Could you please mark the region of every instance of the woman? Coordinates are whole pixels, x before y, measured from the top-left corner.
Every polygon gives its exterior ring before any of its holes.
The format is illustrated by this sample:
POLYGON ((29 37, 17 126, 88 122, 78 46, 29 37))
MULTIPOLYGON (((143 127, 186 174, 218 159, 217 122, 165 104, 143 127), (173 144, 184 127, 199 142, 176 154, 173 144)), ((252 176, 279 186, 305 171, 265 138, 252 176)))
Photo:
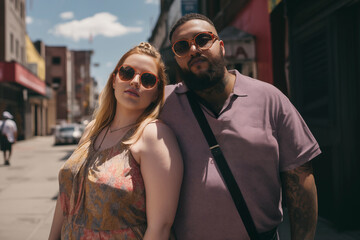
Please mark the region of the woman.
POLYGON ((181 183, 183 170, 181 154, 174 136, 170 129, 160 121, 156 120, 164 101, 164 86, 166 81, 165 68, 159 53, 148 43, 142 43, 126 53, 119 61, 115 69, 110 76, 100 98, 100 103, 93 120, 87 127, 78 147, 59 172, 60 193, 57 202, 49 239, 87 239, 169 239, 171 227, 175 216, 181 183))

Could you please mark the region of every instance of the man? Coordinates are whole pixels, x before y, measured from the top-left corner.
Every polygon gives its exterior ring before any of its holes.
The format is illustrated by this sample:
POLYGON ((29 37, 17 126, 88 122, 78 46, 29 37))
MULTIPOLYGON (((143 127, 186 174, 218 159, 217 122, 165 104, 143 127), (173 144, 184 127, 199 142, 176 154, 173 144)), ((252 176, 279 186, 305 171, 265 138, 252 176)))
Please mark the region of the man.
POLYGON ((317 220, 317 194, 310 161, 321 152, 316 141, 299 114, 287 98, 272 85, 242 75, 237 71, 227 71, 224 61, 225 49, 211 20, 200 14, 189 14, 182 17, 173 27, 169 36, 183 83, 167 87, 166 102, 160 118, 173 129, 178 139, 184 159, 184 177, 177 215, 174 224, 176 235, 179 240, 196 239, 216 240, 221 239, 249 239, 241 218, 215 164, 205 138, 193 114, 186 96, 187 91, 193 91, 202 109, 241 191, 256 227, 263 239, 277 239, 276 227, 281 223, 283 215, 282 206, 282 188, 285 192, 290 219, 292 239, 313 239, 317 220))
POLYGON ((10 165, 10 159, 12 152, 12 145, 16 142, 17 136, 17 130, 16 123, 12 120, 13 118, 12 113, 11 115, 8 111, 4 111, 2 117, 3 115, 3 120, 0 124, 0 128, 1 146, 1 150, 3 151, 4 157, 4 164, 6 165, 10 165))

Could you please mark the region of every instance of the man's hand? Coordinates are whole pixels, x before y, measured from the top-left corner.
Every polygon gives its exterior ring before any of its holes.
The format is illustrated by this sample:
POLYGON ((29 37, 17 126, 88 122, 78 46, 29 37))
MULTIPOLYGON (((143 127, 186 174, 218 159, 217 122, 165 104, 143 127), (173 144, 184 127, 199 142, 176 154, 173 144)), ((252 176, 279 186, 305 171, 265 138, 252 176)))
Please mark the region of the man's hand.
POLYGON ((317 192, 311 162, 308 162, 303 165, 295 169, 284 172, 281 173, 282 184, 286 198, 286 201, 289 214, 291 229, 291 240, 310 240, 314 239, 316 227, 318 211, 317 198, 317 192))

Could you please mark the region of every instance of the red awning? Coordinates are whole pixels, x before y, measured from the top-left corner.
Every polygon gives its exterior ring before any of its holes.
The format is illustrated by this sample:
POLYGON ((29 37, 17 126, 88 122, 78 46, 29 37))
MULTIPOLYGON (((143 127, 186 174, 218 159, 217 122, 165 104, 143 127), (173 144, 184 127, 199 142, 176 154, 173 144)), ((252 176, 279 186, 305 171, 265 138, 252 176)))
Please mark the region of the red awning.
POLYGON ((0 62, 0 82, 14 82, 19 84, 23 86, 40 94, 45 96, 46 94, 45 82, 40 79, 23 66, 15 62, 0 62))

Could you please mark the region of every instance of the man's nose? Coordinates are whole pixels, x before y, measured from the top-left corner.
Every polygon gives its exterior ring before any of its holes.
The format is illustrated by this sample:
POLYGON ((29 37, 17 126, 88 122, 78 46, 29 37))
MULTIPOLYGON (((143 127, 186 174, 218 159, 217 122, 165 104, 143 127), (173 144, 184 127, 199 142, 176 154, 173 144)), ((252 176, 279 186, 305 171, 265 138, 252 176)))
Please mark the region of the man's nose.
POLYGON ((198 53, 199 51, 198 47, 197 46, 194 41, 192 42, 190 42, 190 44, 189 55, 193 55, 198 53))

